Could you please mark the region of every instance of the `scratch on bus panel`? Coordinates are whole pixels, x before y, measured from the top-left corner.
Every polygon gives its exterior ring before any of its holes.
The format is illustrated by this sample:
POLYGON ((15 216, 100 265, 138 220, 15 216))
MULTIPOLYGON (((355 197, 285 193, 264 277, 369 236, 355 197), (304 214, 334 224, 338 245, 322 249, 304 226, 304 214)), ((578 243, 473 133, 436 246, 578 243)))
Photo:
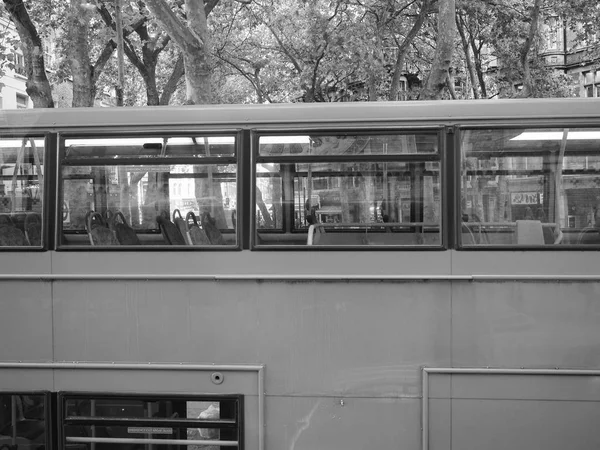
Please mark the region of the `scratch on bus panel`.
POLYGON ((302 434, 310 425, 311 419, 318 407, 322 400, 318 400, 309 413, 305 417, 298 421, 300 426, 294 435, 290 446, 290 450, 294 450, 297 442, 302 434))
POLYGON ((342 393, 348 394, 355 393, 359 393, 373 395, 380 395, 392 397, 405 397, 416 398, 420 396, 421 379, 420 381, 421 368, 420 364, 416 363, 412 365, 382 366, 350 369, 345 369, 342 376, 339 377, 339 383, 342 393))

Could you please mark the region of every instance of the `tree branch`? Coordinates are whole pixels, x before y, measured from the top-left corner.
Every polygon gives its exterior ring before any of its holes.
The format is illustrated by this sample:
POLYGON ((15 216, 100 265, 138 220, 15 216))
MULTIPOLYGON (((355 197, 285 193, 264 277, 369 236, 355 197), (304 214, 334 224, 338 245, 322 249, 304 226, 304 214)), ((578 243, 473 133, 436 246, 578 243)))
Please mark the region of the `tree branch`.
POLYGON ((153 15, 161 24, 169 35, 187 52, 192 52, 196 51, 200 45, 196 37, 189 29, 176 15, 164 0, 146 0, 146 5, 153 15))
POLYGON ((183 57, 181 53, 180 53, 173 69, 173 71, 163 89, 159 102, 160 105, 168 105, 171 98, 175 91, 180 80, 184 75, 184 66, 183 57))

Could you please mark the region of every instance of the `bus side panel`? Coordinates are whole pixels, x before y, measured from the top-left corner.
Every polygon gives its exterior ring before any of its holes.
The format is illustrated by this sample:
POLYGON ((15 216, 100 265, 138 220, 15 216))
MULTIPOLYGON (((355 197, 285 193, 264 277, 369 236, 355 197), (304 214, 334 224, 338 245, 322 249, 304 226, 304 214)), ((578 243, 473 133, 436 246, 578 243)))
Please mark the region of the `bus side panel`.
POLYGON ((534 401, 463 400, 453 400, 452 411, 452 449, 474 450, 484 448, 491 450, 543 448, 549 450, 559 450, 567 448, 575 450, 583 450, 600 447, 600 434, 595 419, 600 413, 600 402, 534 401))
MULTIPOLYGON (((421 367, 450 365, 450 287, 448 282, 417 283, 361 282, 174 281, 62 281, 54 283, 56 360, 211 363, 220 364, 265 364, 266 448, 392 448, 400 441, 408 448, 417 449, 420 441, 421 395, 421 367)), ((196 390, 220 393, 238 393, 243 385, 226 373, 222 385, 208 387, 202 373, 197 375, 196 390)), ((126 384, 117 377, 105 376, 98 385, 90 376, 90 388, 109 390, 110 384, 148 388, 149 378, 145 377, 137 384, 126 384)), ((152 387, 160 391, 172 390, 174 385, 189 385, 188 376, 174 374, 164 378, 164 388, 152 381, 152 387)), ((69 384, 76 389, 84 389, 86 373, 78 373, 69 384)), ((248 423, 256 423, 256 410, 246 408, 248 423)))
POLYGON ((420 369, 424 366, 446 366, 450 364, 450 288, 448 282, 420 283, 354 282, 157 281, 115 282, 111 281, 63 281, 55 283, 55 355, 57 360, 97 361, 186 362, 226 364, 266 364, 266 388, 270 395, 347 395, 383 397, 420 397, 420 369))
POLYGON ((456 281, 452 287, 452 352, 454 367, 484 368, 480 374, 434 374, 429 381, 428 403, 430 408, 427 426, 431 449, 454 448, 467 449, 488 448, 493 450, 506 448, 585 449, 600 446, 600 433, 593 420, 600 411, 600 389, 593 375, 578 373, 572 369, 598 370, 600 363, 600 331, 598 327, 600 284, 596 282, 493 281, 470 283, 456 281), (524 373, 485 373, 487 367, 494 369, 551 369, 551 374, 524 373))
POLYGON ((354 449, 419 449, 421 437, 420 423, 421 400, 414 398, 351 398, 329 397, 269 397, 266 417, 267 425, 266 449, 292 448, 296 450, 325 449, 339 450, 354 449))
POLYGON ((53 357, 52 293, 51 283, 38 281, 1 281, 0 286, 0 343, 0 361, 23 361, 32 362, 51 361, 53 357))
POLYGON ((5 275, 12 274, 17 276, 24 274, 48 274, 52 272, 52 257, 53 253, 49 252, 18 252, 2 251, 0 254, 0 274, 5 275))
POLYGON ((430 449, 459 448, 468 450, 482 448, 497 450, 508 448, 522 449, 537 448, 557 450, 568 448, 581 450, 598 447, 600 443, 600 432, 595 425, 595 419, 600 411, 600 393, 595 376, 556 370, 553 375, 530 373, 470 373, 436 374, 436 379, 430 379, 428 426, 430 449), (448 385, 449 381, 452 388, 446 391, 435 384, 448 385))
POLYGON ((569 368, 600 369, 600 282, 502 282, 453 283, 452 346, 454 367, 569 368))

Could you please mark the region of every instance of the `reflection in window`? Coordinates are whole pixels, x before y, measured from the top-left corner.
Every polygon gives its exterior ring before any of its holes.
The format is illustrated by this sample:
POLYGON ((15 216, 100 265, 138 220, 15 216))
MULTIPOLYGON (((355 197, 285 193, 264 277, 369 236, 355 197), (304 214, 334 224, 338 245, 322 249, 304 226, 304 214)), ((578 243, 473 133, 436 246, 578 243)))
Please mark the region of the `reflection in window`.
POLYGON ((235 139, 231 137, 179 137, 84 138, 66 139, 65 144, 65 158, 62 165, 63 245, 117 246, 128 245, 236 245, 237 168, 235 154, 235 139))
POLYGON ((493 130, 464 130, 461 136, 461 165, 462 245, 534 245, 600 244, 600 154, 597 149, 600 138, 600 130, 590 129, 497 129, 493 130))
POLYGON ((42 218, 43 208, 44 142, 43 137, 25 137, 21 138, 10 138, 0 139, 0 247, 42 247, 42 218))
POLYGON ((306 136, 260 136, 260 156, 256 166, 256 183, 255 188, 257 245, 379 246, 441 245, 441 227, 440 166, 437 153, 437 133, 418 135, 400 134, 396 135, 306 136), (419 158, 418 153, 427 155, 419 158))
POLYGON ((44 395, 18 395, 2 394, 0 397, 0 448, 21 449, 37 449, 41 450, 46 448, 47 430, 45 418, 46 414, 46 403, 44 395))

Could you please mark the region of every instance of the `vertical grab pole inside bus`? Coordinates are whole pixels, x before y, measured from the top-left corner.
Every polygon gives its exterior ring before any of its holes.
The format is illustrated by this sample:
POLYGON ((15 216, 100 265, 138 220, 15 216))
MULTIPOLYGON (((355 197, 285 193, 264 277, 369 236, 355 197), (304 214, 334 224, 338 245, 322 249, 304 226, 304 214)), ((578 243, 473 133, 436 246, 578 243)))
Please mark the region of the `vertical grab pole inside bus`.
MULTIPOLYGON (((90 399, 90 416, 95 418, 96 414, 96 400, 92 399, 91 401, 90 399)), ((96 438, 96 427, 95 425, 91 425, 91 430, 92 438, 96 438)), ((93 442, 89 445, 91 446, 91 450, 95 450, 96 446, 95 442, 93 442)))
MULTIPOLYGON (((310 162, 308 162, 307 167, 307 186, 308 208, 307 212, 306 202, 304 206, 305 214, 305 219, 308 215, 312 216, 313 207, 312 196, 312 167, 310 162)), ((312 140, 309 140, 309 155, 312 155, 312 140)), ((312 217, 313 223, 317 223, 316 216, 316 207, 315 210, 315 217, 312 217)))
POLYGON ((117 106, 123 106, 124 76, 124 53, 123 30, 122 21, 121 4, 121 0, 115 0, 115 16, 117 39, 118 76, 118 84, 116 88, 116 96, 117 106))
MULTIPOLYGON (((152 406, 151 402, 146 402, 146 407, 147 409, 146 414, 147 418, 152 418, 152 406)), ((148 444, 148 448, 149 450, 153 450, 154 448, 154 444, 150 444, 152 443, 148 444)), ((145 436, 149 439, 152 439, 153 435, 152 434, 148 434, 145 436)), ((180 436, 176 437, 179 438, 179 437, 180 436)))
POLYGON ((17 448, 17 396, 13 395, 11 398, 11 416, 12 436, 12 440, 11 438, 13 448, 17 448))
POLYGON ((554 221, 560 229, 560 221, 563 216, 566 220, 564 228, 568 227, 568 214, 565 213, 564 208, 564 203, 562 199, 561 193, 563 189, 563 182, 562 177, 564 157, 568 139, 569 129, 565 128, 563 131, 563 135, 561 141, 559 153, 557 157, 554 181, 554 221))

